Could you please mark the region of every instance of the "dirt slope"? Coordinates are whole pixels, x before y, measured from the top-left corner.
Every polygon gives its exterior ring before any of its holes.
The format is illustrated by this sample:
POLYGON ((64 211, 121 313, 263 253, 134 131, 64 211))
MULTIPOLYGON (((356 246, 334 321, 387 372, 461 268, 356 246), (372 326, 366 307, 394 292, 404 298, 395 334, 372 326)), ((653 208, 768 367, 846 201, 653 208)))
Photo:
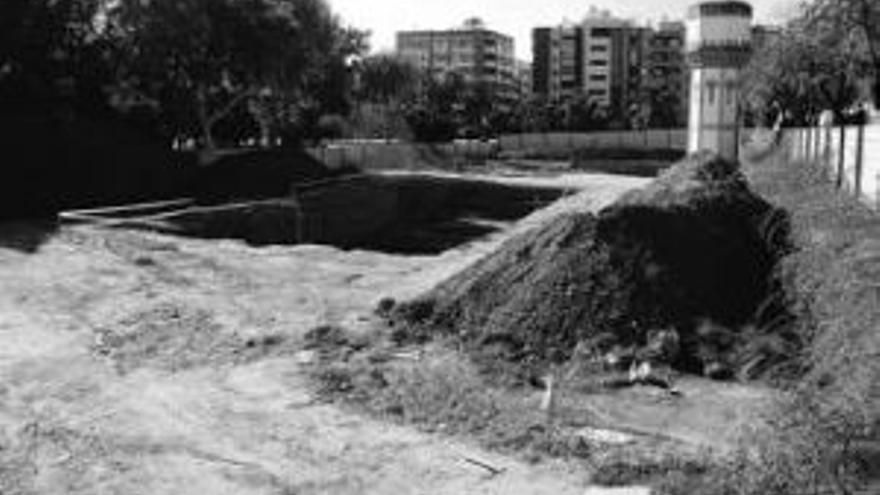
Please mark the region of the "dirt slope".
POLYGON ((785 246, 767 238, 759 227, 776 213, 772 206, 750 191, 737 165, 708 154, 689 158, 677 164, 644 189, 633 191, 597 214, 581 212, 563 215, 507 242, 501 248, 414 301, 397 306, 390 318, 403 338, 427 339, 435 335, 453 334, 477 354, 501 352, 501 357, 536 372, 547 362, 561 363, 571 357, 576 344, 590 344, 599 355, 615 348, 635 348, 636 353, 649 346, 652 333, 674 330, 681 347, 667 361, 678 369, 698 373, 717 368, 722 360, 728 368, 739 369, 738 340, 746 327, 764 324, 758 312, 769 297, 776 258, 785 246), (719 343, 718 334, 706 335, 706 328, 717 328, 733 342, 719 343))
MULTIPOLYGON (((0 249, 0 471, 0 493, 80 494, 93 493, 147 494, 472 493, 500 494, 583 493, 582 479, 561 465, 530 466, 461 443, 379 423, 315 402, 305 382, 299 341, 304 332, 322 322, 356 325, 382 295, 408 297, 426 289, 494 247, 509 234, 435 257, 402 257, 313 246, 255 249, 237 243, 188 240, 143 233, 111 232, 81 227, 63 229, 41 246, 22 246, 12 232, 4 231, 0 249), (506 469, 505 473, 489 479, 485 471, 462 460, 469 456, 506 469)), ((578 185, 589 191, 524 221, 525 226, 565 208, 591 209, 603 205, 639 181, 596 177, 578 185)))

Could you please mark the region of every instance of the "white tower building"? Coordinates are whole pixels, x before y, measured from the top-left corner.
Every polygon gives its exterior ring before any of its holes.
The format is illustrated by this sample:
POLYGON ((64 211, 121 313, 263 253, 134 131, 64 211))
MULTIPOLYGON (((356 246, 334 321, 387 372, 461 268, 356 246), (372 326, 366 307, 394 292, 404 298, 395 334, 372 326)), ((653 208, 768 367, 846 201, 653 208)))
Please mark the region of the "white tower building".
POLYGON ((751 55, 752 7, 743 1, 706 1, 693 6, 689 10, 687 18, 686 50, 691 70, 688 151, 711 150, 726 158, 734 159, 738 158, 740 117, 739 102, 740 73, 751 55))

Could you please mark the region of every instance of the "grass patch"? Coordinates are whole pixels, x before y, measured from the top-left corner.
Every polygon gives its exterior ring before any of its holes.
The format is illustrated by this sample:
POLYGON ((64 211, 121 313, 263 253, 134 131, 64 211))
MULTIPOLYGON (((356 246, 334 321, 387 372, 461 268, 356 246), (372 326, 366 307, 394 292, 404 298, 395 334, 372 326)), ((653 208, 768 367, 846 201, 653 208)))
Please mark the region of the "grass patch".
POLYGON ((744 435, 738 454, 698 476, 667 479, 661 493, 679 494, 734 495, 871 494, 880 493, 880 335, 880 216, 835 187, 827 169, 816 163, 792 161, 782 151, 771 154, 746 170, 753 189, 790 212, 795 251, 779 265, 780 279, 795 315, 795 328, 803 342, 803 349, 789 361, 797 372, 780 384, 786 392, 766 418, 744 435))
POLYGON ((614 486, 650 483, 678 473, 704 472, 705 456, 696 454, 670 439, 635 435, 635 440, 627 445, 597 442, 580 432, 598 421, 590 413, 559 397, 551 417, 542 406, 544 391, 526 384, 513 387, 501 385, 457 348, 453 341, 438 339, 427 343, 395 342, 393 331, 371 333, 367 346, 363 337, 341 334, 341 329, 322 328, 310 334, 307 343, 319 356, 311 370, 311 378, 321 399, 341 404, 382 420, 415 426, 425 432, 441 434, 474 441, 484 448, 510 455, 531 463, 552 459, 562 459, 580 466, 590 483, 614 486))
POLYGON ((386 343, 379 343, 360 352, 327 353, 312 373, 320 395, 326 399, 346 403, 382 419, 419 426, 423 431, 475 438, 486 447, 505 452, 525 453, 527 458, 535 460, 547 454, 559 457, 585 457, 589 455, 586 445, 561 441, 547 424, 545 416, 535 402, 489 386, 474 366, 449 349, 436 345, 425 347, 401 347, 386 343))

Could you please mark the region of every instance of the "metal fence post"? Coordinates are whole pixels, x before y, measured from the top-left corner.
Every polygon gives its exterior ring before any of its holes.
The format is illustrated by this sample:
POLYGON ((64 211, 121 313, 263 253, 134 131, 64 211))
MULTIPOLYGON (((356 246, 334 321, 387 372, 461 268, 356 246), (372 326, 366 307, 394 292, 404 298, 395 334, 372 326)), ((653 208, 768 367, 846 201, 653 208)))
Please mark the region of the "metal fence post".
POLYGON ((859 124, 856 141, 855 176, 854 180, 855 186, 855 194, 857 199, 861 200, 862 190, 863 161, 864 155, 864 147, 865 131, 864 124, 859 124))
POLYGON ((823 170, 827 177, 827 175, 831 169, 831 164, 832 156, 831 158, 832 147, 831 143, 832 139, 832 128, 830 125, 825 127, 825 149, 823 153, 823 170))
POLYGON ((812 128, 808 125, 806 129, 806 149, 805 151, 807 160, 813 160, 812 152, 814 139, 813 138, 812 128))
POLYGON ((846 130, 845 125, 841 124, 839 128, 839 145, 837 167, 836 188, 842 188, 844 181, 844 170, 845 158, 846 130))

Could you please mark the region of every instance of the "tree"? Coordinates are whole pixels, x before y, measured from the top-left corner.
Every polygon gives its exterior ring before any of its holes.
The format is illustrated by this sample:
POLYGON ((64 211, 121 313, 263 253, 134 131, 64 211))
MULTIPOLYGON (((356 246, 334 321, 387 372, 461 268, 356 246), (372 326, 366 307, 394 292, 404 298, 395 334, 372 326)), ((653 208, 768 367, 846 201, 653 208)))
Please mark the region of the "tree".
POLYGON ((868 67, 872 80, 872 94, 875 104, 880 105, 880 4, 875 0, 813 0, 805 5, 803 18, 810 32, 824 34, 826 39, 845 40, 845 46, 839 47, 851 50, 851 54, 858 56, 868 67))
MULTIPOLYGON (((381 115, 381 134, 387 139, 391 131, 392 122, 399 120, 404 102, 413 100, 417 95, 419 76, 417 68, 404 60, 390 54, 380 54, 363 59, 357 67, 356 97, 359 103, 365 103, 370 104, 371 110, 377 110, 381 115)), ((361 117, 365 113, 361 107, 361 117)))
POLYGON ((324 99, 317 89, 326 89, 328 81, 337 79, 326 75, 329 67, 338 71, 351 47, 346 33, 323 0, 119 0, 109 9, 110 28, 123 53, 124 64, 120 69, 120 78, 137 91, 159 102, 167 133, 171 136, 199 136, 204 148, 215 149, 215 127, 247 102, 252 109, 265 137, 270 127, 283 125, 302 115, 304 109, 324 99))
POLYGON ((417 140, 429 142, 449 141, 455 137, 461 125, 462 102, 466 88, 466 83, 461 75, 454 73, 449 73, 438 79, 429 74, 423 74, 422 79, 419 83, 420 89, 418 97, 412 102, 406 106, 405 113, 407 122, 417 140))
POLYGON ((0 3, 0 96, 6 109, 39 106, 44 111, 54 112, 62 99, 73 105, 83 102, 97 104, 101 87, 111 79, 108 51, 110 47, 102 36, 99 24, 95 20, 101 5, 101 0, 6 0, 0 3))
POLYGON ((604 126, 607 122, 607 116, 602 106, 592 99, 585 95, 581 94, 570 97, 560 101, 555 102, 556 108, 551 110, 552 114, 561 115, 561 118, 556 117, 555 122, 551 122, 551 129, 573 132, 582 132, 595 130, 604 126))
POLYGON ((793 123, 801 125, 814 121, 822 110, 831 109, 840 120, 857 100, 859 95, 859 82, 864 73, 863 60, 855 46, 857 40, 851 32, 844 32, 835 26, 802 17, 791 22, 782 33, 755 53, 743 76, 743 97, 747 110, 767 121, 767 114, 778 108, 784 110, 793 123))
POLYGON ((409 63, 393 55, 385 54, 380 54, 363 59, 358 68, 358 75, 359 79, 358 90, 359 97, 363 100, 375 103, 389 103, 396 100, 402 100, 413 96, 418 76, 417 69, 409 63))

